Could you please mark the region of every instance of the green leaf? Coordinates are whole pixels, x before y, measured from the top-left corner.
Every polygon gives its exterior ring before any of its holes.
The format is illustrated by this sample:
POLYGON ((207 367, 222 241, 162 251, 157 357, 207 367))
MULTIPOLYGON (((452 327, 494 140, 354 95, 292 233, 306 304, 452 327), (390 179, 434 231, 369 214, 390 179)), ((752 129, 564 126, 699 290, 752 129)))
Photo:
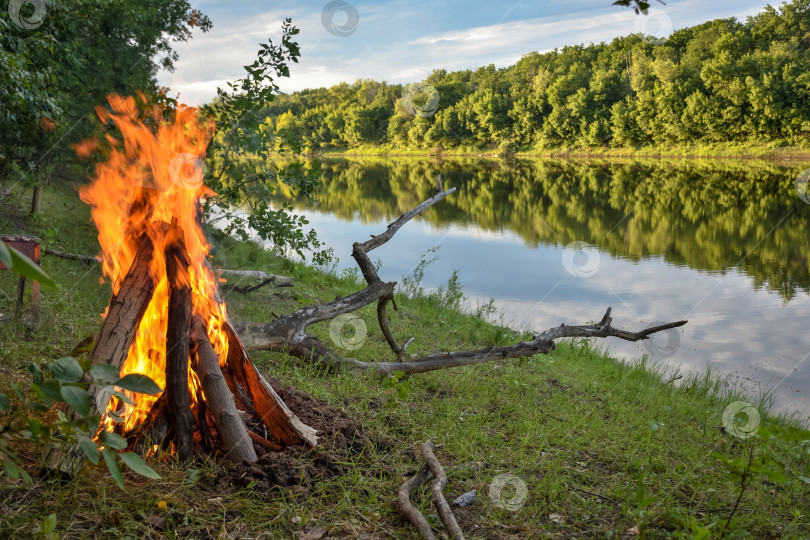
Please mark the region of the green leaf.
POLYGON ((97 444, 90 438, 85 436, 86 437, 81 437, 78 441, 79 446, 90 461, 94 464, 98 464, 101 457, 101 452, 99 449, 97 444))
POLYGON ((25 470, 21 468, 20 471, 20 475, 24 482, 27 486, 32 486, 33 482, 30 476, 25 470))
POLYGON ((694 540, 710 540, 711 536, 711 531, 707 528, 699 527, 692 531, 694 536, 694 540))
POLYGON ((57 285, 36 263, 14 248, 10 246, 6 246, 10 255, 11 265, 5 265, 16 273, 23 276, 36 281, 49 288, 56 289, 57 285))
POLYGON ((54 532, 56 527, 57 521, 57 517, 55 513, 51 513, 42 523, 40 527, 40 532, 47 534, 54 532))
POLYGON ((10 458, 6 457, 2 462, 4 468, 6 472, 11 479, 15 480, 20 478, 20 470, 17 464, 10 458))
POLYGON ((50 366, 50 370, 54 378, 64 383, 70 383, 78 381, 83 376, 83 371, 79 363, 75 358, 69 356, 58 359, 50 366))
POLYGON ((139 455, 133 452, 127 452, 119 455, 120 459, 132 470, 138 474, 153 479, 160 479, 161 477, 152 469, 147 465, 139 455))
POLYGON ((40 384, 44 381, 44 376, 42 371, 39 366, 36 362, 30 361, 26 366, 27 371, 29 371, 33 376, 33 380, 35 384, 40 384))
POLYGON ((107 449, 106 448, 101 451, 111 475, 120 489, 124 490, 124 479, 119 465, 115 458, 115 454, 107 449))
POLYGON ((128 445, 127 440, 115 433, 103 430, 99 434, 99 438, 105 445, 117 450, 125 449, 128 445))
POLYGON ((0 412, 4 413, 9 411, 10 409, 10 400, 6 394, 2 393, 0 393, 0 412))
POLYGON ((29 402, 28 404, 28 408, 34 411, 43 412, 50 410, 49 406, 43 403, 39 402, 29 402))
POLYGON ((43 424, 41 421, 35 418, 28 418, 28 422, 33 438, 38 441, 40 437, 43 424))
POLYGON ((8 248, 4 242, 0 242, 0 261, 5 267, 10 269, 12 266, 12 262, 11 255, 8 248))
POLYGON ((24 393, 20 387, 15 383, 11 383, 11 386, 13 390, 18 398, 18 399, 24 403, 27 401, 24 393))
POLYGON ((41 389, 36 383, 32 383, 31 387, 34 392, 39 399, 43 401, 47 401, 47 397, 41 389))
POLYGON ((84 417, 89 415, 91 404, 90 399, 85 389, 74 386, 63 386, 61 389, 61 396, 78 414, 84 417))
POLYGON ((116 382, 114 384, 122 389, 138 393, 157 395, 163 391, 152 379, 145 375, 141 374, 128 374, 116 382))
POLYGON ((54 379, 50 379, 45 381, 45 382, 38 386, 40 390, 46 397, 46 398, 52 402, 57 402, 62 401, 61 390, 61 384, 58 380, 54 379))
POLYGON ((95 364, 90 368, 90 372, 95 382, 102 384, 109 384, 114 383, 120 379, 120 374, 118 369, 109 364, 95 364))

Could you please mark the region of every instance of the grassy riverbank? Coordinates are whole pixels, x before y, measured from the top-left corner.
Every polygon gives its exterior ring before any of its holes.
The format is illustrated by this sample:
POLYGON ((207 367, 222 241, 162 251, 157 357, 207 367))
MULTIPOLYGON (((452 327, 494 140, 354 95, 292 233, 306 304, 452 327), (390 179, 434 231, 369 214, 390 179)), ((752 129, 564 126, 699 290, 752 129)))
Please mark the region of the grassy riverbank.
POLYGON ((810 148, 790 145, 783 142, 753 144, 743 143, 723 143, 658 147, 579 147, 575 146, 523 148, 505 153, 496 147, 473 147, 461 146, 453 148, 415 149, 395 147, 391 144, 376 146, 361 146, 343 149, 321 149, 311 153, 315 155, 329 157, 374 156, 449 157, 507 157, 534 158, 546 157, 565 158, 652 158, 670 159, 675 158, 754 159, 810 161, 810 148))
MULTIPOLYGON (((304 391, 362 424, 368 440, 360 452, 346 448, 337 474, 317 479, 300 477, 302 485, 268 489, 226 476, 215 462, 197 463, 190 469, 163 455, 148 462, 163 478, 157 482, 127 474, 127 492, 120 491, 102 468, 87 465, 78 480, 62 485, 39 481, 29 489, 0 475, 0 537, 24 538, 52 512, 57 515, 57 534, 66 538, 121 537, 290 538, 320 525, 331 538, 417 538, 412 527, 401 522, 393 499, 406 474, 418 467, 419 445, 429 438, 443 445, 437 455, 449 472, 448 500, 475 488, 479 500, 456 514, 468 538, 546 538, 698 537, 706 526, 715 537, 738 498, 741 486, 712 454, 747 458, 757 439, 739 439, 723 431, 722 412, 730 402, 741 398, 711 376, 681 379, 679 387, 668 383, 673 376, 645 363, 630 367, 601 353, 597 342, 562 343, 553 354, 414 376, 407 387, 371 377, 326 373, 280 354, 257 353, 253 357, 259 368, 285 385, 304 391), (525 503, 516 513, 497 506, 488 494, 493 479, 505 472, 519 477, 528 488, 525 503)), ((0 392, 27 379, 24 367, 29 360, 48 361, 68 354, 81 339, 98 331, 100 313, 109 300, 109 283, 99 284, 99 266, 44 256, 43 267, 62 287, 57 291, 43 290, 38 324, 0 323, 0 392)), ((362 287, 354 275, 337 276, 276 257, 253 244, 217 237, 215 255, 216 266, 261 270, 294 277, 294 288, 264 288, 248 294, 226 293, 229 314, 235 319, 265 321, 309 303, 334 299, 362 287)), ((782 484, 755 475, 743 497, 729 529, 749 532, 753 538, 808 538, 810 489, 798 476, 810 477, 810 454, 778 440, 768 450, 791 465, 782 484)), ((510 343, 522 337, 518 332, 487 323, 477 314, 458 312, 454 294, 397 298, 398 312, 391 312, 393 334, 417 338, 409 353, 467 349, 510 343)), ((0 199, 0 233, 30 232, 39 235, 48 248, 92 254, 99 250, 89 212, 70 189, 46 189, 41 217, 31 220, 20 211, 28 206, 27 192, 13 191, 0 199)), ((376 312, 372 306, 359 313, 370 331, 362 346, 349 354, 363 360, 390 359, 390 350, 376 330, 376 312)), ((0 273, 0 314, 12 312, 15 279, 8 271, 0 273)), ((424 489, 413 497, 434 526, 441 527, 424 489)), ((761 403, 762 423, 785 427, 791 420, 770 415, 761 403)), ((314 330, 330 346, 327 324, 314 330)), ((511 500, 515 492, 506 487, 502 498, 511 500)), ((594 319, 606 306, 594 306, 594 319)), ((566 319, 561 312, 559 322, 582 323, 566 319)), ((26 456, 33 467, 38 456, 26 456)))

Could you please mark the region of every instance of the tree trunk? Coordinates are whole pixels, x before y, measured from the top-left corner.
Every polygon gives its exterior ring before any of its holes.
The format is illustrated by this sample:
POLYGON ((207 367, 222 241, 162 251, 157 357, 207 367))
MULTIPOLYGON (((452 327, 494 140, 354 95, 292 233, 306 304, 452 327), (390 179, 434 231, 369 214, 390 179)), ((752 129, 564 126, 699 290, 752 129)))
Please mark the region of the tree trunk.
POLYGON ((32 204, 30 213, 33 214, 39 213, 41 210, 42 190, 42 186, 36 186, 33 190, 32 204))

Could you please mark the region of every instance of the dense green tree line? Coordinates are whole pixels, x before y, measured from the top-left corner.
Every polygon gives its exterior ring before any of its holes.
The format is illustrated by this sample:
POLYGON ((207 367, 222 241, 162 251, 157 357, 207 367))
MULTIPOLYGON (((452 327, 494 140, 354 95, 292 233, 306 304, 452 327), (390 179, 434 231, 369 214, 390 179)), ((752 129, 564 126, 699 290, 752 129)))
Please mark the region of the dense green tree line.
POLYGON ((68 142, 89 137, 96 126, 94 107, 103 103, 108 93, 132 95, 139 91, 154 95, 158 94, 156 75, 159 68, 171 69, 178 56, 172 49, 173 42, 188 39, 195 26, 207 31, 211 25, 207 17, 193 8, 187 0, 160 0, 143 3, 114 0, 21 1, 11 0, 0 5, 0 153, 0 181, 11 179, 33 184, 41 182, 51 174, 55 163, 76 164, 75 155, 68 142))
POLYGON ((810 127, 810 0, 794 0, 777 8, 771 7, 741 23, 735 19, 717 20, 677 31, 664 40, 638 35, 616 38, 612 42, 561 48, 544 54, 530 53, 512 66, 498 70, 492 65, 473 71, 436 70, 422 83, 403 87, 370 80, 298 92, 278 99, 264 112, 277 130, 302 139, 310 150, 387 144, 397 148, 499 147, 505 152, 520 148, 572 145, 591 146, 627 146, 695 143, 780 141, 798 145, 806 145, 810 127))
POLYGON ((445 186, 457 186, 458 192, 424 214, 423 219, 438 226, 469 220, 485 229, 496 231, 506 227, 521 236, 528 245, 566 245, 574 241, 586 241, 615 256, 635 260, 661 256, 670 263, 710 272, 740 271, 753 278, 755 286, 776 292, 788 301, 799 291, 810 293, 810 254, 805 248, 810 231, 810 207, 795 195, 795 179, 800 169, 772 164, 735 163, 700 160, 681 163, 532 160, 497 161, 464 159, 442 161, 367 159, 363 160, 327 160, 321 163, 322 181, 313 201, 297 201, 296 206, 330 212, 349 220, 359 218, 365 221, 392 220, 434 194, 436 175, 441 174, 445 186))

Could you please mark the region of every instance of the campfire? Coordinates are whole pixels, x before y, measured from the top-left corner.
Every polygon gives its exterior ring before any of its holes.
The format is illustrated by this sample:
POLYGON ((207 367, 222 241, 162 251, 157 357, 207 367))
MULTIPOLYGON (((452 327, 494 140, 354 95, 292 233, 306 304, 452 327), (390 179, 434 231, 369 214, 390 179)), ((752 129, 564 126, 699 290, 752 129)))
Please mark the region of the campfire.
MULTIPOLYGON (((203 183, 203 158, 214 129, 213 123, 199 118, 194 108, 180 107, 168 122, 159 106, 142 111, 134 98, 110 96, 109 107, 96 109, 100 118, 116 127, 123 140, 107 136, 110 158, 97 166, 91 183, 80 190, 81 199, 92 207, 92 216, 99 232, 103 273, 112 283, 113 294, 91 356, 91 362, 111 364, 123 375, 136 373, 151 377, 164 391, 158 396, 128 393, 125 401, 91 387, 94 405, 109 429, 127 438, 131 446, 145 450, 160 445, 186 459, 194 454, 220 452, 235 462, 256 460, 259 454, 294 444, 316 444, 315 431, 298 420, 254 366, 227 318, 226 307, 218 291, 218 279, 209 263, 209 246, 202 228, 201 199, 214 194, 203 183)), ((76 150, 85 154, 96 148, 96 143, 82 143, 76 150)))

